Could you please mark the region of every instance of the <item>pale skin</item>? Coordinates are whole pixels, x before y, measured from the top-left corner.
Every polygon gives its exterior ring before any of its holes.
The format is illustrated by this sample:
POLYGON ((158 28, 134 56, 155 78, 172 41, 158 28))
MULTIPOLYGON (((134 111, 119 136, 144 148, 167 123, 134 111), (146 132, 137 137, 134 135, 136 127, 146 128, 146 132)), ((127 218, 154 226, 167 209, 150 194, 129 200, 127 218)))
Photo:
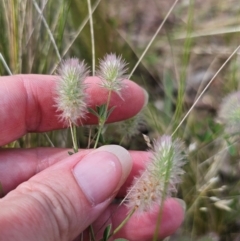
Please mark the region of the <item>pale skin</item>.
MULTIPOLYGON (((83 240, 89 240, 87 228, 92 224, 97 237, 101 238, 102 226, 111 223, 115 229, 126 215, 128 211, 124 204, 116 210, 116 204, 111 203, 115 197, 123 198, 131 181, 138 171, 144 168, 144 164, 149 158, 149 153, 136 151, 127 152, 119 147, 106 146, 102 149, 92 150, 81 150, 76 154, 69 156, 66 149, 54 148, 12 149, 0 149, 0 179, 5 195, 0 201, 0 240, 17 240, 21 241, 40 240, 60 240, 65 241, 80 240, 80 234, 83 233, 83 240), (108 160, 111 165, 111 172, 101 176, 101 170, 108 160), (99 185, 99 183, 108 183, 108 185, 99 185), (90 182, 83 183, 91 177, 90 182), (88 187, 92 184, 92 189, 88 187), (80 174, 82 170, 84 175, 80 174)), ((59 122, 54 105, 55 86, 57 77, 48 75, 17 75, 8 77, 0 77, 0 147, 21 137, 29 132, 42 132, 64 128, 63 123, 59 122)), ((143 89, 130 80, 125 80, 126 88, 122 93, 122 98, 113 93, 109 107, 116 106, 108 121, 111 122, 126 119, 138 113, 144 105, 145 97, 143 89)), ((128 222, 114 238, 119 237, 128 239, 132 241, 145 241, 152 240, 159 209, 156 205, 150 213, 145 213, 141 215, 134 214, 128 222)), ((176 199, 170 198, 165 201, 160 229, 159 238, 163 238, 175 232, 182 222, 184 217, 184 210, 176 199)), ((86 81, 88 85, 87 92, 89 96, 88 106, 92 107, 105 103, 107 98, 107 91, 99 86, 99 79, 95 77, 89 77, 86 81)), ((80 120, 79 123, 86 124, 97 124, 96 118, 90 115, 84 120, 80 120)))

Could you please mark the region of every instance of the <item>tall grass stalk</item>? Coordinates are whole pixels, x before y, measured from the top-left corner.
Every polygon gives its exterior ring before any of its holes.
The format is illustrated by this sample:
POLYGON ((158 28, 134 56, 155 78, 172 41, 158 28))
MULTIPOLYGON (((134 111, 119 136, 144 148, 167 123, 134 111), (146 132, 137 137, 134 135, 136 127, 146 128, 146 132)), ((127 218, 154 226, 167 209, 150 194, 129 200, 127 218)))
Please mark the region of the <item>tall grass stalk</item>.
POLYGON ((174 120, 172 125, 173 129, 175 129, 181 119, 184 108, 183 107, 186 82, 187 73, 187 69, 189 64, 189 60, 191 51, 192 42, 192 38, 190 38, 190 34, 192 33, 193 29, 193 24, 194 8, 194 4, 195 0, 190 0, 189 4, 188 13, 187 25, 186 38, 184 43, 182 60, 182 64, 180 73, 180 77, 178 85, 178 91, 176 103, 176 108, 173 119, 174 120))
POLYGON ((89 16, 90 32, 91 38, 92 54, 92 74, 94 77, 95 73, 95 44, 94 35, 93 18, 93 14, 91 4, 91 0, 87 0, 88 8, 89 16))
POLYGON ((19 4, 16 4, 12 1, 3 1, 3 10, 2 8, 3 13, 1 14, 5 15, 5 22, 7 26, 6 27, 8 30, 5 37, 8 39, 10 48, 9 51, 9 64, 11 67, 13 73, 16 73, 18 69, 18 21, 17 17, 19 13, 17 11, 19 4))
POLYGON ((12 75, 12 73, 4 58, 2 54, 0 52, 0 59, 2 63, 9 75, 12 75))
MULTIPOLYGON (((98 6, 100 4, 101 0, 97 0, 94 4, 92 8, 92 15, 88 14, 88 15, 82 22, 73 37, 69 44, 67 42, 65 49, 63 51, 62 58, 64 58, 69 51, 72 46, 76 40, 78 36, 79 36, 83 29, 86 25, 90 19, 90 18, 93 14, 98 6)), ((49 72, 52 73, 56 70, 58 64, 55 64, 55 65, 51 71, 49 72)))
POLYGON ((107 101, 105 109, 105 113, 104 111, 102 118, 99 118, 99 123, 98 127, 99 126, 95 142, 94 147, 94 149, 98 147, 97 146, 99 141, 100 136, 102 133, 103 129, 108 117, 108 110, 110 102, 112 92, 110 89, 108 93, 107 101))
POLYGON ((131 72, 128 77, 128 79, 131 79, 131 77, 135 71, 138 66, 141 62, 144 57, 151 46, 153 42, 156 38, 158 34, 162 28, 164 24, 175 7, 177 3, 180 0, 175 0, 175 1, 169 10, 162 22, 159 26, 157 30, 150 41, 149 42, 142 54, 139 58, 137 62, 131 72))
POLYGON ((231 59, 238 51, 240 48, 240 44, 232 53, 227 59, 221 66, 214 75, 203 90, 193 104, 182 119, 174 131, 173 130, 172 136, 175 135, 175 134, 177 131, 181 126, 191 112, 198 102, 203 95, 212 83, 216 77, 220 72, 226 65, 231 59))
POLYGON ((57 56, 60 62, 61 60, 61 56, 58 49, 56 42, 51 31, 45 18, 42 13, 42 12, 37 3, 36 0, 32 0, 34 5, 36 9, 39 14, 40 15, 45 27, 46 27, 48 33, 54 48, 56 52, 57 56))

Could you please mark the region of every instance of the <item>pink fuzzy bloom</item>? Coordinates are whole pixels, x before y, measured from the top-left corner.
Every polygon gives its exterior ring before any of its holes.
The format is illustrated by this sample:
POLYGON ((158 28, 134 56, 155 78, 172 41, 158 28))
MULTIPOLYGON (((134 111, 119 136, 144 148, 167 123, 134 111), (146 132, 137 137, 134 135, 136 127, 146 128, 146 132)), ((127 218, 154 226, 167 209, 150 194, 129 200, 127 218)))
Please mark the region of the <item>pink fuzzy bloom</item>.
POLYGON ((111 91, 115 91, 116 93, 120 94, 120 92, 123 87, 123 83, 122 81, 127 77, 126 74, 127 69, 126 66, 127 65, 125 61, 124 60, 123 61, 121 56, 117 56, 114 54, 106 54, 103 59, 99 61, 99 67, 96 72, 98 77, 100 78, 102 82, 101 86, 111 91))
POLYGON ((131 187, 129 188, 127 198, 127 205, 130 210, 137 207, 138 212, 149 211, 157 204, 161 205, 162 197, 166 197, 170 196, 177 191, 176 185, 181 182, 181 176, 184 172, 182 167, 186 162, 185 157, 186 156, 182 154, 183 150, 183 146, 182 142, 177 139, 173 141, 171 137, 164 135, 157 140, 154 144, 152 152, 152 156, 151 160, 147 163, 146 170, 142 171, 139 176, 135 178, 133 183, 131 187))
POLYGON ((60 76, 59 82, 57 84, 57 90, 56 88, 57 96, 55 99, 57 110, 62 113, 59 116, 61 120, 69 127, 70 122, 76 125, 79 118, 85 118, 87 111, 87 103, 86 105, 87 98, 85 88, 86 90, 86 85, 84 82, 85 78, 88 76, 89 72, 87 67, 83 60, 81 63, 77 58, 71 58, 62 62, 60 66, 57 71, 60 76))

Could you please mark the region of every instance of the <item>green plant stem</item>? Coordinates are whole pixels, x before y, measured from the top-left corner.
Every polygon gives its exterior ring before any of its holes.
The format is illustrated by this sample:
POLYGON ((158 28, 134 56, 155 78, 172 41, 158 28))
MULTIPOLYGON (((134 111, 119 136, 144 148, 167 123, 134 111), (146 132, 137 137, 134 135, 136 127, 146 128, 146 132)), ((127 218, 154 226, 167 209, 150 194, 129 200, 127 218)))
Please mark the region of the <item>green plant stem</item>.
POLYGON ((138 62, 135 65, 128 77, 128 79, 130 79, 136 69, 141 62, 144 57, 151 46, 153 42, 162 28, 164 24, 173 10, 175 6, 179 0, 175 0, 175 1, 169 10, 162 22, 155 33, 150 41, 146 47, 142 54, 139 58, 138 62))
POLYGON ((122 144, 125 138, 125 136, 123 136, 120 141, 119 144, 120 146, 122 144))
POLYGON ((90 31, 91 37, 92 53, 92 74, 94 77, 95 73, 95 47, 94 36, 93 21, 92 14, 93 14, 91 6, 91 0, 87 0, 88 8, 89 15, 90 31))
POLYGON ((173 132, 171 136, 175 135, 177 131, 189 115, 200 99, 207 90, 212 83, 215 79, 216 77, 219 73, 226 65, 230 60, 238 51, 240 49, 240 45, 237 46, 237 47, 227 59, 221 66, 211 79, 201 93, 194 102, 193 104, 185 115, 180 122, 173 132))
POLYGON ((97 137, 95 142, 94 149, 97 147, 99 139, 103 129, 104 125, 107 120, 108 107, 109 107, 111 96, 112 91, 109 91, 106 105, 105 112, 103 116, 103 119, 99 121, 99 127, 97 137))
POLYGON ((56 52, 57 56, 59 60, 60 62, 61 60, 61 56, 58 49, 56 42, 51 31, 51 29, 50 29, 46 20, 45 17, 44 17, 42 12, 38 5, 36 0, 32 0, 33 4, 34 4, 35 8, 41 17, 41 21, 42 20, 45 27, 49 35, 51 41, 56 52))
POLYGON ((87 149, 89 149, 91 144, 91 139, 92 129, 90 126, 89 129, 88 142, 87 149))
POLYGON ((94 148, 95 150, 98 144, 99 138, 103 128, 102 125, 100 125, 98 131, 97 137, 95 143, 94 148))
POLYGON ((157 220, 156 225, 156 227, 154 233, 153 241, 157 241, 158 240, 158 236, 160 229, 160 225, 162 217, 163 209, 163 205, 164 207, 163 203, 166 197, 166 195, 163 195, 161 202, 161 204, 157 220))
POLYGON ((12 76, 12 73, 4 58, 2 54, 0 52, 0 59, 3 64, 3 65, 10 76, 11 74, 12 76))
POLYGON ((72 138, 73 146, 74 153, 77 153, 78 152, 77 139, 76 130, 76 126, 72 124, 72 123, 69 119, 69 124, 72 138))
POLYGON ((189 64, 189 62, 191 50, 193 40, 190 36, 192 32, 193 28, 194 6, 195 0, 190 0, 189 3, 188 17, 187 24, 187 31, 186 38, 184 44, 184 49, 182 60, 182 70, 180 74, 180 78, 178 84, 178 91, 176 103, 176 109, 174 115, 173 131, 174 130, 175 130, 182 117, 182 116, 184 109, 184 95, 186 83, 187 71, 189 64))
POLYGON ((93 227, 91 224, 89 227, 90 231, 89 229, 91 240, 95 241, 96 239, 95 238, 94 229, 93 231, 93 227))
MULTIPOLYGON (((164 181, 164 185, 163 194, 161 200, 160 208, 156 224, 156 226, 154 234, 153 241, 157 241, 158 240, 158 236, 159 234, 161 221, 162 217, 164 202, 166 198, 167 194, 167 191, 169 183, 170 176, 172 168, 172 161, 168 161, 167 164, 166 173, 164 181)), ((169 157, 169 160, 172 160, 174 155, 173 150, 171 150, 171 155, 172 157, 169 157)))
POLYGON ((113 232, 111 236, 115 235, 119 230, 120 232, 120 229, 124 226, 134 213, 137 209, 137 207, 136 207, 132 209, 130 213, 129 211, 129 213, 126 217, 120 224, 113 232))
POLYGON ((45 136, 48 142, 50 143, 51 147, 55 147, 48 134, 46 133, 44 133, 45 136))

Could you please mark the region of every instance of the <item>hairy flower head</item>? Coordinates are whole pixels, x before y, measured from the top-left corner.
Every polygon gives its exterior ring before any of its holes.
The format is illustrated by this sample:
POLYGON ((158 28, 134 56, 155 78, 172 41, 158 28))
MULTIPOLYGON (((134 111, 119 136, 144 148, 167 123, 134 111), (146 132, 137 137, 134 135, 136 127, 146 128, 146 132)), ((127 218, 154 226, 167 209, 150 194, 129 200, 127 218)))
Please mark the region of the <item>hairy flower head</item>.
POLYGON ((121 132, 125 136, 129 139, 132 137, 133 137, 138 134, 139 134, 139 128, 140 128, 142 124, 144 124, 143 114, 139 113, 133 117, 124 121, 122 121, 118 124, 120 124, 119 128, 121 132))
POLYGON ((155 142, 152 151, 152 155, 151 160, 147 163, 146 170, 141 172, 139 176, 135 178, 133 182, 132 187, 129 188, 127 198, 127 206, 131 209, 136 207, 139 212, 148 211, 156 204, 160 205, 163 197, 167 197, 172 194, 177 192, 176 186, 181 180, 180 176, 184 173, 182 166, 186 163, 185 157, 182 153, 183 149, 183 143, 177 139, 173 141, 171 137, 164 135, 155 142))
POLYGON ((114 91, 120 94, 120 92, 123 87, 123 82, 122 82, 126 77, 127 65, 125 61, 123 60, 121 56, 115 56, 117 55, 110 53, 112 54, 106 54, 103 59, 100 60, 98 69, 97 70, 97 76, 99 76, 101 80, 102 81, 101 86, 111 91, 114 91))
POLYGON ((220 121, 224 124, 225 124, 225 129, 227 133, 232 134, 237 133, 235 132, 240 132, 240 92, 235 92, 233 93, 232 93, 223 99, 222 103, 220 106, 219 112, 218 115, 220 121))
POLYGON ((71 123, 77 125, 77 120, 80 118, 85 118, 87 111, 87 106, 86 104, 87 98, 85 90, 86 90, 86 84, 84 84, 84 79, 88 76, 89 72, 87 67, 84 61, 80 61, 76 58, 71 58, 62 62, 60 66, 57 71, 60 76, 59 82, 57 84, 57 96, 55 99, 57 110, 61 112, 59 116, 62 121, 67 125, 71 123))

